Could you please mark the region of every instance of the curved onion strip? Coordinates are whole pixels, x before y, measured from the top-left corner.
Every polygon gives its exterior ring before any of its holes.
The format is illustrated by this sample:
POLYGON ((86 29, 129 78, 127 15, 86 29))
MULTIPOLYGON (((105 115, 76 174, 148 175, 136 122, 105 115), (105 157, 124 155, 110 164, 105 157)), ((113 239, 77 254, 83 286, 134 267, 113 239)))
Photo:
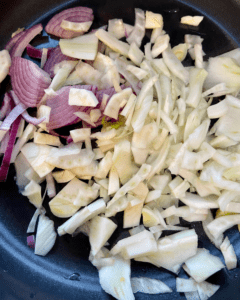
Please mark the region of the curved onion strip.
POLYGON ((38 119, 38 118, 33 117, 29 115, 27 111, 24 111, 22 114, 22 116, 27 122, 32 124, 34 125, 38 125, 43 122, 44 122, 46 118, 44 117, 38 119))
POLYGON ((13 108, 14 106, 14 104, 11 97, 10 97, 9 93, 5 93, 2 106, 1 105, 0 114, 0 120, 3 120, 4 119, 6 115, 8 115, 13 108))
POLYGON ((47 125, 48 130, 51 130, 79 122, 81 120, 73 113, 80 111, 84 111, 84 112, 89 109, 88 107, 70 106, 68 103, 68 98, 69 92, 72 87, 76 88, 89 90, 93 92, 95 95, 96 91, 96 87, 95 86, 85 85, 78 85, 76 86, 67 86, 62 88, 55 93, 58 94, 54 97, 52 97, 47 100, 47 105, 52 108, 51 109, 50 119, 48 124, 47 125), (64 119, 63 117, 64 114, 64 119))
POLYGON ((62 54, 61 50, 59 46, 58 46, 55 48, 51 49, 51 51, 49 51, 49 55, 48 59, 43 68, 43 70, 49 74, 52 79, 54 76, 54 66, 59 63, 63 61, 73 60, 77 60, 71 57, 65 56, 67 55, 62 54))
POLYGON ((10 164, 12 151, 14 146, 15 141, 19 125, 20 125, 21 117, 20 115, 14 122, 10 131, 9 142, 3 158, 0 170, 0 181, 4 181, 6 180, 10 164))
MULTIPOLYGON (((31 40, 42 31, 43 28, 41 24, 38 24, 30 28, 23 32, 24 34, 21 35, 16 41, 10 52, 11 57, 21 57, 23 52, 31 40)), ((17 34, 16 36, 18 36, 17 34)))
POLYGON ((44 120, 45 122, 45 117, 39 119, 34 117, 31 117, 26 110, 27 108, 27 106, 26 106, 22 103, 20 101, 14 92, 14 91, 9 92, 11 93, 12 98, 17 106, 20 105, 24 108, 26 109, 22 112, 22 117, 29 123, 34 124, 32 125, 37 125, 43 122, 44 120))
POLYGON ((68 9, 67 9, 57 14, 50 20, 45 28, 46 32, 49 34, 51 34, 65 39, 80 35, 81 33, 68 30, 63 30, 65 29, 61 28, 61 24, 62 20, 65 20, 73 22, 83 22, 92 21, 94 17, 92 13, 93 13, 92 9, 85 7, 76 7, 68 9))
POLYGON ((21 37, 25 34, 25 31, 21 31, 23 32, 20 32, 8 41, 9 42, 5 45, 5 49, 9 51, 10 53, 10 51, 13 47, 15 44, 20 38, 21 37))
POLYGON ((11 69, 10 67, 10 72, 13 89, 20 102, 24 104, 28 107, 36 107, 44 95, 44 89, 48 88, 51 82, 51 80, 48 74, 37 66, 36 64, 29 60, 19 57, 13 58, 11 69))
POLYGON ((25 106, 20 103, 18 105, 14 107, 14 108, 8 115, 3 122, 0 127, 0 130, 3 130, 8 131, 10 128, 12 124, 17 118, 20 115, 26 110, 26 106, 25 106))

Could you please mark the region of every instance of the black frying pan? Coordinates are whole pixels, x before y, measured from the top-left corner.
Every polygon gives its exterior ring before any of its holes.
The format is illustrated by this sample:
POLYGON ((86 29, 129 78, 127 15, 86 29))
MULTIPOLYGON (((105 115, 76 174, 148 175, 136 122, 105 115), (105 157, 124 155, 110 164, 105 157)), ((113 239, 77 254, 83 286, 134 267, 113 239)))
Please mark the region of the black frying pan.
MULTIPOLYGON (((26 230, 29 222, 34 212, 34 208, 24 197, 19 194, 14 181, 14 171, 11 167, 7 183, 0 183, 0 300, 66 300, 114 299, 102 291, 98 279, 98 271, 88 262, 89 246, 88 239, 81 234, 73 238, 69 235, 65 235, 57 239, 55 246, 45 258, 33 254, 33 250, 26 245, 26 230)), ((162 13, 165 21, 164 29, 170 34, 172 46, 183 41, 184 34, 188 33, 201 35, 204 39, 203 49, 210 56, 214 56, 240 46, 240 0, 189 0, 183 1, 157 0, 122 0, 114 3, 109 0, 72 1, 65 3, 61 0, 1 0, 0 5, 1 18, 0 23, 0 49, 4 47, 13 32, 19 27, 26 27, 41 22, 44 26, 52 15, 65 8, 79 5, 92 7, 95 15, 95 27, 107 24, 108 19, 115 18, 123 18, 126 23, 134 24, 134 8, 139 7, 146 10, 162 13), (197 30, 178 26, 182 15, 205 15, 204 21, 197 30)), ((132 276, 144 276, 162 280, 174 290, 171 294, 156 295, 136 294, 136 299, 152 300, 161 298, 162 300, 173 299, 185 299, 184 295, 176 292, 175 285, 175 275, 163 269, 159 269, 149 264, 132 262, 132 276)), ((240 269, 230 271, 224 269, 207 280, 212 283, 221 284, 221 289, 210 299, 215 300, 240 299, 240 269)), ((218 249, 212 246, 202 229, 199 223, 191 223, 191 227, 195 228, 200 237, 199 246, 208 248, 213 255, 217 255, 223 259, 218 249)), ((240 235, 236 227, 226 232, 240 259, 240 235)), ((4 93, 7 83, 3 82, 0 91, 0 96, 4 93)), ((57 226, 63 222, 49 214, 57 226)), ((46 43, 45 39, 37 39, 35 43, 46 43)), ((185 275, 181 270, 180 277, 185 275)), ((53 39, 52 44, 57 43, 53 39)), ((43 204, 47 207, 47 201, 43 204)))

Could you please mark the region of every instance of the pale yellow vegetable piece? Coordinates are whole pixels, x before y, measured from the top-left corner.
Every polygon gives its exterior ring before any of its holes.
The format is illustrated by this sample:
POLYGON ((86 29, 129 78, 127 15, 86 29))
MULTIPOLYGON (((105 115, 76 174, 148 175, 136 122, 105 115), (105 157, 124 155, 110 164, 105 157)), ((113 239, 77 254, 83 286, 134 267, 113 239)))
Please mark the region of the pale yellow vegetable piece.
POLYGON ((85 141, 85 140, 90 137, 91 133, 91 129, 89 128, 81 128, 79 129, 72 130, 71 129, 70 134, 75 144, 76 143, 81 141, 85 141))
POLYGON ((55 146, 59 146, 62 145, 60 140, 59 137, 48 134, 41 133, 37 132, 35 132, 34 135, 34 143, 39 144, 55 146))
POLYGON ((7 75, 8 75, 11 64, 11 58, 9 54, 8 50, 4 50, 0 51, 0 83, 4 80, 7 75))
POLYGON ((111 236, 115 230, 116 230, 117 226, 113 221, 105 217, 96 216, 91 220, 90 225, 89 241, 91 246, 91 251, 94 256, 99 252, 99 251, 105 244, 111 236))
POLYGON ((150 29, 159 28, 163 28, 163 18, 161 14, 154 13, 150 11, 146 11, 146 19, 145 28, 150 29))
POLYGON ((71 88, 69 94, 69 99, 68 104, 71 105, 82 106, 93 107, 97 106, 98 102, 97 98, 96 97, 93 93, 94 92, 82 89, 75 88, 71 88))
POLYGON ((69 170, 64 170, 62 171, 57 171, 52 173, 53 176, 55 180, 59 183, 65 183, 71 181, 75 176, 76 175, 69 170))
POLYGON ((62 28, 66 30, 70 30, 76 32, 87 32, 91 26, 92 25, 92 21, 82 22, 73 22, 66 20, 62 20, 61 25, 60 24, 61 28, 62 28))
POLYGON ((53 166, 46 162, 46 158, 47 158, 52 148, 51 146, 45 145, 41 145, 33 143, 27 143, 22 147, 21 151, 32 167, 38 174, 40 177, 44 177, 54 169, 54 166, 53 166))
POLYGON ((184 24, 195 26, 199 26, 199 25, 202 21, 204 17, 202 16, 185 16, 181 18, 181 23, 184 24))
POLYGON ((28 185, 26 185, 24 190, 22 193, 22 195, 27 196, 30 202, 37 208, 41 208, 43 200, 42 196, 41 195, 41 186, 37 183, 35 181, 31 180, 28 185))
POLYGON ((67 218, 72 216, 81 206, 82 205, 75 205, 73 204, 76 199, 78 195, 78 192, 82 185, 81 181, 75 178, 74 178, 49 202, 49 205, 52 213, 56 216, 60 218, 67 218))
POLYGON ((98 39, 95 35, 94 33, 92 34, 85 34, 85 35, 70 39, 60 39, 59 45, 63 54, 74 58, 81 59, 94 60, 96 56, 97 52, 98 44, 98 39))
MULTIPOLYGON (((137 202, 131 201, 128 206, 124 211, 123 226, 123 228, 131 228, 139 225, 140 223, 141 216, 143 204, 143 201, 132 196, 133 199, 138 201, 137 202)), ((127 195, 130 196, 132 195, 127 195)))
POLYGON ((180 43, 182 44, 179 44, 176 46, 172 48, 172 50, 176 57, 181 61, 182 61, 186 58, 188 47, 189 46, 185 43, 180 43))
POLYGON ((142 209, 143 223, 145 227, 150 227, 155 226, 159 224, 159 220, 158 216, 149 208, 145 207, 142 209))

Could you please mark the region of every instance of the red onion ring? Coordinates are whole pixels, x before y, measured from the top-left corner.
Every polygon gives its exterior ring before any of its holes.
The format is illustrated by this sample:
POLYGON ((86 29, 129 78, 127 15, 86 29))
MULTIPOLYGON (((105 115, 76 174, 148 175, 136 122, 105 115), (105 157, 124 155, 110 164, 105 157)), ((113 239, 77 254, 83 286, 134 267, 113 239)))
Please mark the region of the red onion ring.
POLYGON ((13 89, 21 103, 25 104, 28 107, 36 107, 41 100, 45 93, 44 90, 50 86, 51 80, 48 74, 31 61, 20 57, 16 57, 12 60, 12 64, 10 69, 10 73, 12 84, 13 89))
POLYGON ((85 7, 75 7, 73 8, 67 9, 54 16, 48 23, 45 28, 45 31, 49 34, 51 34, 57 36, 61 38, 70 38, 81 35, 81 33, 77 33, 73 31, 68 30, 64 30, 60 25, 61 25, 62 20, 67 20, 73 22, 83 22, 92 21, 94 17, 92 9, 85 7))
POLYGON ((5 93, 2 105, 0 111, 0 120, 2 120, 6 117, 5 116, 9 114, 14 107, 15 106, 12 99, 9 94, 10 93, 5 93))
POLYGON ((61 50, 59 46, 56 46, 58 47, 52 49, 50 52, 49 57, 43 68, 43 70, 49 74, 52 79, 54 76, 54 66, 59 63, 65 60, 75 60, 77 59, 73 58, 67 56, 63 54, 62 54, 61 50))
POLYGON ((21 37, 24 35, 25 35, 25 31, 21 31, 23 32, 20 32, 10 39, 6 45, 5 44, 5 49, 9 51, 9 53, 15 44, 20 38, 21 37))
MULTIPOLYGON (((23 52, 32 39, 41 32, 43 28, 41 24, 38 24, 30 28, 25 31, 22 32, 25 33, 21 35, 16 41, 10 52, 11 57, 21 57, 23 52)), ((17 34, 16 36, 18 36, 17 34)))
POLYGON ((11 160, 11 157, 17 134, 21 119, 21 116, 19 116, 14 122, 11 127, 10 132, 9 140, 2 162, 0 170, 0 181, 6 181, 6 180, 8 173, 11 160))
POLYGON ((13 109, 7 116, 3 122, 0 127, 0 130, 8 131, 10 128, 12 124, 18 117, 19 116, 26 110, 26 106, 20 103, 18 105, 13 108, 13 109))
POLYGON ((31 116, 30 116, 26 110, 27 108, 27 106, 20 102, 20 101, 14 92, 15 91, 10 91, 12 98, 14 101, 14 102, 17 106, 20 105, 24 108, 25 106, 25 110, 22 113, 22 117, 29 123, 34 124, 32 125, 37 125, 43 122, 47 118, 43 117, 39 119, 31 116))
POLYGON ((78 123, 81 120, 73 113, 80 111, 84 111, 88 109, 88 107, 70 106, 68 103, 69 92, 72 87, 76 88, 89 90, 96 94, 97 88, 96 86, 86 85, 78 85, 76 86, 67 86, 62 88, 56 92, 57 96, 52 97, 47 100, 47 106, 51 107, 50 119, 48 124, 47 125, 47 130, 51 130, 78 123))
MULTIPOLYGON (((32 58, 34 58, 41 59, 42 57, 42 48, 39 49, 32 46, 33 45, 28 44, 26 48, 27 55, 32 58)), ((47 58, 49 58, 52 52, 55 48, 51 47, 50 48, 46 48, 48 49, 47 58)))

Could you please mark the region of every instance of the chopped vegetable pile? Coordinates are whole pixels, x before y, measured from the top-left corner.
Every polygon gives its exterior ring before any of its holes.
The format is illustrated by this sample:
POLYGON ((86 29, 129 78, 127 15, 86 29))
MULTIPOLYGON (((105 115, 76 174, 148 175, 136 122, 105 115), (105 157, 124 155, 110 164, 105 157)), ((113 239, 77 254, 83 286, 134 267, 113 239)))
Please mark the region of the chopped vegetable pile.
MULTIPOLYGON (((19 29, 0 53, 0 83, 10 74, 12 90, 5 93, 0 113, 0 136, 3 158, 0 170, 0 181, 6 180, 10 163, 14 164, 16 171, 16 182, 22 194, 37 208, 28 227, 28 245, 34 248, 35 254, 44 256, 53 248, 57 236, 68 234, 75 236, 81 232, 88 236, 91 248, 89 259, 99 272, 100 283, 103 289, 117 299, 134 299, 134 293, 171 293, 172 289, 159 280, 148 278, 131 278, 131 260, 149 263, 166 269, 177 275, 182 267, 190 279, 176 277, 176 292, 184 292, 187 299, 208 299, 221 287, 205 281, 212 275, 226 267, 230 270, 237 267, 237 258, 229 238, 223 236, 226 230, 240 223, 240 48, 205 61, 202 46, 203 39, 199 36, 187 34, 181 44, 171 47, 169 35, 164 30, 164 21, 161 14, 135 8, 135 25, 131 26, 120 19, 109 20, 108 26, 91 30, 94 17, 91 8, 77 7, 62 11, 51 19, 45 28, 46 32, 60 38, 59 45, 54 48, 35 49, 29 42, 44 29, 40 23, 28 29, 19 29), (199 238, 195 230, 191 228, 191 222, 201 222, 204 230, 210 240, 223 254, 222 260, 210 253, 208 249, 198 247, 199 238), (123 229, 129 229, 129 234, 112 245, 108 242, 118 227, 115 217, 119 212, 123 212, 123 229), (47 204, 55 217, 68 219, 55 231, 54 224, 43 207, 45 194, 50 200, 47 204), (41 66, 21 56, 26 49, 28 56, 41 60, 41 66), (190 55, 194 64, 189 67, 184 67, 184 59, 190 55), (150 41, 143 46, 146 30, 152 30, 150 41), (189 226, 181 226, 180 219, 187 221, 189 226), (46 181, 46 194, 42 188, 46 181), (169 235, 167 231, 176 231, 169 235)), ((197 27, 203 20, 203 16, 185 16, 178 22, 197 27)))

